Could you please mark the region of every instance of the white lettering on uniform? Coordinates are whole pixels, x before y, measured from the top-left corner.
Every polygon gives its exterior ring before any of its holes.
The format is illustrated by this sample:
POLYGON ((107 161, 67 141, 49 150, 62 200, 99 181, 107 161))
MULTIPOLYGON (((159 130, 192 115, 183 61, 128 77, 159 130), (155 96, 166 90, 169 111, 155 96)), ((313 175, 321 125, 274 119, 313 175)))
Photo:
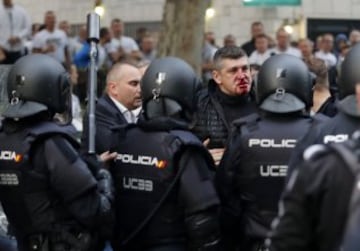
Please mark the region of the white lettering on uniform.
POLYGON ((16 160, 17 157, 16 152, 12 151, 0 151, 0 160, 16 160))
POLYGON ((346 141, 348 139, 349 135, 345 134, 339 134, 335 135, 328 135, 324 136, 323 143, 326 144, 333 142, 338 143, 340 143, 346 141))
POLYGON ((295 139, 284 139, 277 141, 274 139, 259 139, 253 138, 255 139, 249 139, 248 144, 249 147, 255 147, 257 146, 263 148, 294 148, 297 142, 297 140, 295 139))
POLYGON ((0 173, 0 185, 7 186, 18 186, 19 184, 19 180, 17 175, 16 174, 6 173, 0 173))
POLYGON ((287 165, 261 165, 260 168, 260 175, 263 177, 286 177, 287 173, 288 167, 287 165))
POLYGON ((136 157, 130 154, 118 154, 116 160, 118 160, 122 162, 123 163, 137 164, 149 166, 153 166, 158 164, 158 160, 156 157, 146 156, 142 156, 140 155, 136 157))
POLYGON ((152 180, 148 180, 137 178, 127 177, 123 177, 123 188, 128 189, 140 191, 152 192, 153 190, 153 182, 152 180))

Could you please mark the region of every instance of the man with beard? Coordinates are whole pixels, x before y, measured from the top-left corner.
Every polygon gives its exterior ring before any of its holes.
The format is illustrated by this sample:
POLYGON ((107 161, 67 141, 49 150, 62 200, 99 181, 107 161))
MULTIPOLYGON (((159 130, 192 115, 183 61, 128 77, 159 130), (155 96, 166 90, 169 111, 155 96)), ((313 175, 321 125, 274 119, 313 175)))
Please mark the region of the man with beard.
POLYGON ((203 140, 209 149, 216 163, 220 161, 224 151, 224 146, 227 140, 231 124, 233 120, 250 114, 256 112, 256 106, 252 99, 250 94, 251 86, 251 82, 250 69, 247 55, 240 47, 234 46, 220 48, 214 55, 214 69, 212 73, 213 78, 209 81, 207 89, 200 90, 197 111, 197 123, 194 129, 195 134, 202 140, 203 140))
MULTIPOLYGON (((119 63, 114 65, 107 75, 105 93, 98 101, 96 107, 96 152, 100 153, 108 151, 109 149, 112 137, 112 127, 115 126, 128 123, 136 123, 141 107, 141 92, 140 85, 141 73, 138 68, 129 64, 123 64, 119 63)), ((88 123, 87 116, 84 116, 84 129, 82 141, 82 145, 83 149, 88 149, 87 145, 88 143, 88 123)))

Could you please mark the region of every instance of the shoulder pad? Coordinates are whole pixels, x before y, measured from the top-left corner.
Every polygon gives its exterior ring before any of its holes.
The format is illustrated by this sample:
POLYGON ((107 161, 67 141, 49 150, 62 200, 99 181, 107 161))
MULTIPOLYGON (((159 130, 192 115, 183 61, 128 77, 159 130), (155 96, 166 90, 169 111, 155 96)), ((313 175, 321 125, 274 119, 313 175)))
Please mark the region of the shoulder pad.
POLYGON ((181 152, 182 151, 187 147, 195 147, 202 153, 205 158, 206 156, 207 161, 209 164, 209 169, 215 171, 215 167, 213 159, 209 152, 205 147, 201 141, 192 133, 188 131, 176 130, 171 130, 170 133, 173 137, 174 135, 176 139, 180 140, 180 144, 182 144, 177 150, 181 152))
POLYGON ((255 113, 248 115, 248 116, 237 119, 232 122, 232 125, 238 127, 244 124, 251 124, 255 123, 260 120, 260 116, 256 113, 255 113))
POLYGON ((29 136, 28 140, 30 141, 45 138, 49 136, 49 135, 58 134, 64 135, 74 147, 79 147, 79 143, 76 139, 75 135, 76 131, 74 127, 72 125, 62 126, 59 125, 53 122, 43 122, 29 129, 29 136))
POLYGON ((188 131, 178 130, 171 130, 170 133, 180 139, 180 140, 183 144, 190 145, 202 145, 202 144, 198 137, 197 137, 192 133, 188 131))
POLYGON ((232 138, 236 135, 241 134, 245 134, 256 129, 257 127, 257 125, 261 118, 256 112, 245 117, 234 120, 231 125, 230 137, 228 138, 232 138))
POLYGON ((303 158, 305 161, 314 160, 325 153, 329 151, 328 147, 326 145, 318 144, 314 144, 316 145, 312 145, 306 149, 305 150, 303 153, 303 158))
POLYGON ((321 113, 316 113, 312 118, 313 122, 316 123, 321 123, 325 121, 328 121, 330 118, 327 116, 321 113))
POLYGON ((131 123, 126 123, 122 124, 110 125, 109 128, 113 131, 124 131, 130 128, 136 127, 138 125, 131 123))
POLYGON ((124 139, 129 129, 133 128, 138 127, 137 124, 129 123, 123 123, 125 124, 120 124, 111 126, 109 127, 112 132, 114 133, 114 137, 122 139, 124 139))

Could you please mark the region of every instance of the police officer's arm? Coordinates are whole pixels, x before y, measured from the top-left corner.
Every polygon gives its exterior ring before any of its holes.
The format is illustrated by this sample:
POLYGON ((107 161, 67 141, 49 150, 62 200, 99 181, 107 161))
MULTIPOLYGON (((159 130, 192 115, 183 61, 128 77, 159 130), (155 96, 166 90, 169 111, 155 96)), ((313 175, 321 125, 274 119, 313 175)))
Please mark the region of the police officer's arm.
POLYGON ((237 140, 235 138, 228 143, 226 150, 218 168, 215 176, 216 186, 221 201, 220 222, 223 235, 223 239, 224 245, 227 249, 233 249, 237 244, 235 243, 239 241, 239 228, 240 224, 239 223, 240 217, 242 210, 241 201, 239 200, 240 196, 237 190, 235 179, 236 175, 236 171, 239 166, 241 166, 241 155, 242 151, 239 148, 237 140))
POLYGON ((328 154, 319 159, 311 159, 303 163, 301 167, 295 170, 289 180, 281 202, 279 208, 279 215, 274 221, 272 230, 270 234, 270 238, 266 240, 266 244, 270 251, 305 251, 313 249, 313 245, 321 245, 321 240, 325 235, 319 234, 319 230, 325 227, 332 228, 335 230, 326 232, 333 232, 333 236, 326 236, 335 239, 341 236, 342 227, 341 218, 345 218, 346 210, 343 209, 347 203, 346 194, 346 188, 339 187, 339 184, 343 184, 345 175, 344 168, 338 168, 339 164, 339 160, 334 156, 328 154), (336 198, 336 202, 332 204, 336 198))
POLYGON ((46 141, 43 149, 43 153, 50 177, 50 185, 63 200, 67 206, 70 213, 82 224, 89 227, 95 227, 106 222, 111 221, 112 214, 111 209, 111 199, 112 195, 111 188, 111 178, 108 172, 104 170, 98 173, 97 181, 93 176, 85 163, 79 156, 73 147, 62 137, 58 136, 46 141))
POLYGON ((288 169, 287 180, 291 175, 291 174, 296 168, 302 164, 303 160, 303 154, 306 148, 310 146, 315 144, 319 144, 323 143, 322 140, 322 136, 323 126, 328 120, 329 119, 322 115, 314 115, 317 116, 313 118, 313 123, 306 134, 297 142, 296 146, 292 152, 290 159, 288 163, 288 169))
POLYGON ((180 160, 179 165, 180 170, 185 165, 183 172, 180 178, 180 184, 179 197, 185 209, 185 220, 189 242, 190 250, 218 250, 220 243, 220 234, 218 218, 218 213, 219 201, 209 171, 209 166, 202 155, 198 152, 190 148, 184 152, 180 160))

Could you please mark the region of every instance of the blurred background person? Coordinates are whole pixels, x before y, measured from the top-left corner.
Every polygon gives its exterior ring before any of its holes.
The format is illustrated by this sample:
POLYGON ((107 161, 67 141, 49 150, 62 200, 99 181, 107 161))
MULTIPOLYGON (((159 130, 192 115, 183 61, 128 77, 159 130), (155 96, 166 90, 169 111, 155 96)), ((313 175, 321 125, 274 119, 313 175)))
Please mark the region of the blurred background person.
POLYGON ((236 46, 236 39, 234 35, 230 34, 229 34, 225 36, 223 40, 223 46, 226 47, 232 46, 236 46))
POLYGON ((265 34, 261 34, 256 37, 255 38, 255 51, 252 52, 249 58, 249 62, 251 65, 255 64, 260 66, 271 56, 271 52, 268 48, 268 39, 266 35, 265 34))
POLYGON ((304 39, 299 39, 298 44, 298 49, 299 49, 301 53, 301 57, 305 63, 306 63, 310 61, 314 58, 313 50, 314 48, 314 44, 311 40, 307 38, 302 38, 304 39))
POLYGON ((13 4, 13 0, 3 0, 3 6, 0 6, 0 50, 3 54, 3 60, 0 59, 0 63, 5 64, 12 64, 18 59, 26 53, 25 43, 28 37, 31 33, 31 21, 29 15, 26 10, 17 4, 13 4))
POLYGON ((155 40, 152 34, 148 33, 141 38, 139 47, 142 54, 142 59, 144 59, 150 61, 150 62, 156 58, 157 54, 156 45, 155 40))
POLYGON ((344 45, 348 45, 349 43, 348 44, 348 39, 346 35, 342 33, 338 34, 337 34, 335 38, 334 53, 338 60, 341 49, 344 45))
POLYGON ((111 42, 107 45, 107 49, 112 55, 113 62, 115 63, 122 59, 131 58, 138 60, 141 59, 141 53, 138 45, 133 38, 124 35, 124 24, 122 20, 118 18, 114 18, 111 22, 110 30, 112 35, 112 37, 111 42))
POLYGON ((208 82, 212 77, 212 70, 214 69, 213 58, 218 48, 211 44, 208 40, 206 33, 205 32, 204 38, 202 52, 202 76, 203 86, 207 86, 208 82))
POLYGON ((290 45, 291 39, 290 41, 290 36, 286 31, 284 28, 281 28, 277 30, 276 35, 276 39, 277 43, 275 47, 272 49, 272 53, 277 54, 285 54, 292 55, 297 57, 301 57, 301 55, 300 51, 296 48, 295 48, 290 45))
POLYGON ((336 66, 337 61, 336 57, 333 53, 334 43, 334 38, 332 34, 328 33, 327 33, 322 36, 321 44, 322 42, 321 49, 318 51, 314 53, 315 57, 321 59, 325 62, 327 67, 330 68, 336 66))
POLYGON ((259 21, 258 21, 251 23, 251 40, 246 42, 245 43, 241 45, 241 47, 247 54, 249 57, 252 53, 252 52, 256 50, 256 43, 255 38, 260 35, 265 33, 263 24, 259 21))
POLYGON ((327 116, 331 117, 335 116, 337 112, 336 103, 336 98, 331 95, 329 87, 328 74, 327 66, 323 60, 318 58, 314 58, 306 63, 308 67, 310 72, 312 72, 315 76, 313 90, 313 103, 310 112, 311 115, 314 115, 316 113, 321 113, 327 116))
POLYGON ((54 58, 59 62, 62 63, 65 68, 68 69, 70 68, 70 62, 71 62, 69 54, 67 50, 68 42, 67 36, 64 31, 60 30, 61 29, 56 28, 56 15, 54 11, 46 11, 44 19, 45 29, 42 30, 35 35, 33 41, 33 53, 40 53, 48 55, 54 58))
POLYGON ((360 40, 360 31, 358 29, 354 29, 350 32, 349 36, 349 40, 350 46, 353 46, 357 44, 360 40))
POLYGON ((220 48, 219 47, 216 42, 215 33, 211 31, 207 31, 209 32, 205 32, 205 39, 208 43, 216 48, 220 48))

